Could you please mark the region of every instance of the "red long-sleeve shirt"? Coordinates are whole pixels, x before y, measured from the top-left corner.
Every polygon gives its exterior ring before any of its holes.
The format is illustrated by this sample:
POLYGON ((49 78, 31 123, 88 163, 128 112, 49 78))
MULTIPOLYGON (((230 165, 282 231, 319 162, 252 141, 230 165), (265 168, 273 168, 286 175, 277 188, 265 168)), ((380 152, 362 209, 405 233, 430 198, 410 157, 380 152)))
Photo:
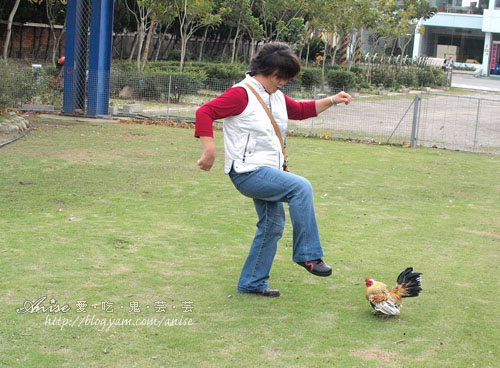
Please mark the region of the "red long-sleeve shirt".
MULTIPOLYGON (((248 104, 248 98, 246 90, 242 87, 234 87, 229 89, 221 95, 200 107, 196 112, 196 118, 195 137, 206 136, 213 137, 213 121, 219 119, 240 114, 244 111, 248 104)), ((317 116, 315 102, 314 100, 305 102, 298 102, 284 95, 287 109, 288 118, 292 120, 301 120, 317 116)))

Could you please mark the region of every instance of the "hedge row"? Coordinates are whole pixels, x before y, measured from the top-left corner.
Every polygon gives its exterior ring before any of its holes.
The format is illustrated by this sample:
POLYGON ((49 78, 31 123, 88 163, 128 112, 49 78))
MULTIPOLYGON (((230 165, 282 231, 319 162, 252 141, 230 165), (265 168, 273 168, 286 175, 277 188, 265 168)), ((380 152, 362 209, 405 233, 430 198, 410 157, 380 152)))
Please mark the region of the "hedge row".
MULTIPOLYGON (((432 87, 437 86, 443 86, 447 84, 447 77, 445 72, 438 68, 419 68, 413 67, 382 69, 384 68, 375 68, 369 72, 360 67, 353 66, 350 71, 342 67, 336 65, 327 68, 326 80, 332 90, 358 90, 362 88, 370 88, 370 86, 398 89, 403 86, 416 88, 426 86, 432 87)), ((243 64, 229 64, 208 62, 186 62, 184 72, 191 74, 197 74, 199 79, 211 79, 228 80, 236 82, 244 78, 248 66, 243 64)), ((311 67, 307 68, 303 67, 296 82, 304 88, 309 89, 322 86, 322 72, 320 68, 311 67)), ((178 61, 163 61, 149 63, 146 72, 153 74, 178 74, 178 61)), ((136 65, 128 63, 113 64, 114 69, 131 72, 135 71, 136 65)))
POLYGON ((21 103, 29 103, 52 104, 59 108, 62 104, 62 86, 56 83, 55 79, 57 75, 57 71, 55 67, 45 67, 42 69, 33 70, 19 67, 11 63, 0 60, 0 110, 10 107, 16 107, 21 103))
POLYGON ((377 69, 373 70, 368 74, 361 68, 353 68, 349 71, 341 69, 334 69, 329 71, 327 77, 329 86, 336 91, 341 89, 348 90, 367 88, 371 86, 380 86, 387 88, 399 89, 404 86, 414 88, 425 87, 446 86, 448 82, 446 73, 438 68, 425 67, 427 68, 413 68, 394 70, 377 69))

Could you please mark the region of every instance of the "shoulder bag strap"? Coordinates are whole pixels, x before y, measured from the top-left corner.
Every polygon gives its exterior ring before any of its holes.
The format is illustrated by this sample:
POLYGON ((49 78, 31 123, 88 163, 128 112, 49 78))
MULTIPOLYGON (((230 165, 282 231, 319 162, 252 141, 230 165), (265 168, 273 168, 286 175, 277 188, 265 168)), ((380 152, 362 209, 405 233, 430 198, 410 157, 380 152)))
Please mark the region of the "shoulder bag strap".
POLYGON ((276 134, 278 137, 281 145, 282 151, 284 157, 283 170, 285 171, 289 171, 288 168, 288 158, 285 149, 284 143, 281 134, 280 130, 274 118, 274 117, 268 107, 265 103, 262 98, 257 92, 250 84, 246 83, 244 83, 253 93, 256 97, 266 112, 271 121, 272 124, 276 134))

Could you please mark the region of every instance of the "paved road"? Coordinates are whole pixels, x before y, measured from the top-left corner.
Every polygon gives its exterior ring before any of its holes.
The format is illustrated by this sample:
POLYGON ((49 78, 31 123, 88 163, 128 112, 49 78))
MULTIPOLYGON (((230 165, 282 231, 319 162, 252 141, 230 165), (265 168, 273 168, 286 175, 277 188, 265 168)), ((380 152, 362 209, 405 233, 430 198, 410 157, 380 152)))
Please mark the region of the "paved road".
POLYGON ((490 77, 486 78, 482 77, 477 77, 472 74, 467 74, 454 72, 452 79, 452 87, 462 88, 467 89, 487 91, 494 92, 500 92, 500 77, 490 77))

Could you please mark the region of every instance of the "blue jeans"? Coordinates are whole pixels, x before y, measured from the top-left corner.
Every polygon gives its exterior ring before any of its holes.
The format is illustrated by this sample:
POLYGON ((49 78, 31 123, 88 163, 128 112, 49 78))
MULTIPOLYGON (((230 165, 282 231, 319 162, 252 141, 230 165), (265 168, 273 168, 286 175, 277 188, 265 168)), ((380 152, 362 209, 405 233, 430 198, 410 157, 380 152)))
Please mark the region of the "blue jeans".
POLYGON ((312 186, 308 180, 304 178, 291 173, 268 167, 263 167, 254 171, 239 174, 232 170, 229 174, 233 183, 240 193, 253 199, 258 216, 257 229, 250 251, 243 268, 238 285, 238 291, 246 293, 260 292, 269 288, 268 280, 270 276, 270 272, 278 246, 278 241, 282 236, 285 225, 285 217, 284 202, 289 203, 289 211, 293 229, 293 262, 311 261, 323 257, 323 250, 321 245, 314 207, 312 186))

